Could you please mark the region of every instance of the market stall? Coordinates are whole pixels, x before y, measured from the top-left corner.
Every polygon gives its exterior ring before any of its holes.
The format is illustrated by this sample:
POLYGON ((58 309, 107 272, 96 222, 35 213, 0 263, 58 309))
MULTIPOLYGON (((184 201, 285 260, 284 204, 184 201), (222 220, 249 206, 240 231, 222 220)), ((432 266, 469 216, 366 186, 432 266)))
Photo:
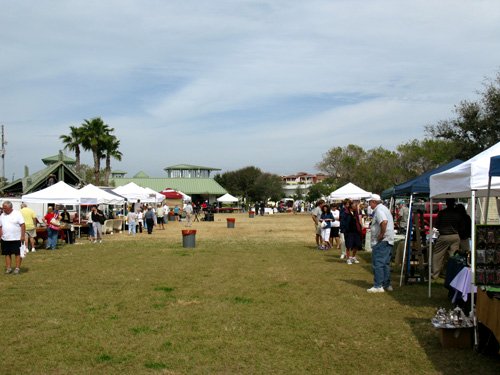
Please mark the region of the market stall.
MULTIPOLYGON (((476 198, 481 197, 486 197, 491 194, 493 196, 500 196, 500 176, 492 176, 490 180, 490 170, 491 158, 500 155, 500 142, 491 147, 470 159, 446 171, 431 176, 430 181, 430 190, 431 204, 433 199, 440 198, 470 198, 470 211, 472 220, 471 229, 471 259, 470 276, 471 290, 477 284, 476 263, 479 249, 476 244, 477 240, 476 225, 479 224, 480 216, 476 215, 476 198)), ((429 298, 431 295, 432 241, 431 243, 429 261, 429 298)), ((475 302, 473 293, 471 293, 471 311, 474 311, 475 302)), ((475 335, 475 344, 478 345, 477 335, 475 335)))

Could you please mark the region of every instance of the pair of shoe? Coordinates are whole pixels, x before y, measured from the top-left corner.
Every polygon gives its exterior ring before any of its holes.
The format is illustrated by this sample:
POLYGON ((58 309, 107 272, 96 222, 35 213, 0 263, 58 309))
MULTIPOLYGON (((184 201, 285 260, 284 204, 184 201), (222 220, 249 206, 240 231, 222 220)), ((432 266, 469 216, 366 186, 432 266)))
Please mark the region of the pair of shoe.
POLYGON ((366 290, 368 291, 366 292, 371 293, 384 293, 385 291, 383 287, 372 287, 366 290))

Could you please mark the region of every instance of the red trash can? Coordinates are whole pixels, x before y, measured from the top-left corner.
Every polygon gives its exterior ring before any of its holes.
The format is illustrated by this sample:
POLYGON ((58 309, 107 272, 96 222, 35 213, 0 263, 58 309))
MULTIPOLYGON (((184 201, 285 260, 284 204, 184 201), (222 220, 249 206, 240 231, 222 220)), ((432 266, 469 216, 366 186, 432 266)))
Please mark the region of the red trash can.
POLYGON ((182 234, 183 246, 185 248, 195 248, 195 242, 196 234, 196 230, 195 230, 189 229, 191 230, 182 230, 182 234))
POLYGON ((234 228, 235 226, 235 220, 237 219, 233 218, 227 218, 227 228, 234 228))

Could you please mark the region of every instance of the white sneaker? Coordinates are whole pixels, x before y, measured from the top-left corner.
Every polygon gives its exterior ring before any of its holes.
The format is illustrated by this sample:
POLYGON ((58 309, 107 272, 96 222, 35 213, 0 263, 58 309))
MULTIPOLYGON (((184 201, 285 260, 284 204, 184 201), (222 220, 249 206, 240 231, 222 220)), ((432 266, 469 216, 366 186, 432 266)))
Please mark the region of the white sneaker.
POLYGON ((346 255, 345 254, 341 254, 340 259, 345 259, 346 255))
POLYGON ((349 265, 352 265, 353 263, 353 262, 352 258, 350 258, 345 262, 349 265))
POLYGON ((387 291, 388 292, 392 292, 394 290, 392 286, 390 284, 388 287, 384 288, 386 292, 387 291))
POLYGON ((36 252, 36 249, 33 248, 31 251, 32 252, 36 252))
POLYGON ((360 263, 359 260, 358 261, 356 257, 353 257, 352 259, 353 263, 358 264, 360 263))
POLYGON ((371 293, 383 293, 385 292, 383 287, 379 287, 379 288, 376 287, 372 287, 366 290, 368 291, 366 292, 371 293))

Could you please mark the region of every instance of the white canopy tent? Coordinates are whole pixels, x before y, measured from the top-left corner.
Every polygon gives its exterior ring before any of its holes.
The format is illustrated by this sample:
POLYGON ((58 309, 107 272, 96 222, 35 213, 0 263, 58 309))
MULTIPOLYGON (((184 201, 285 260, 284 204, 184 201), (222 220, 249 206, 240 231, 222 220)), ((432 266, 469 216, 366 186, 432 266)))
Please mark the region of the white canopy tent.
POLYGON ((141 187, 133 182, 127 184, 113 189, 113 193, 114 192, 126 198, 129 202, 134 203, 140 200, 141 203, 156 203, 156 199, 155 196, 151 197, 149 192, 145 188, 141 187))
MULTIPOLYGON (((470 197, 472 190, 476 192, 475 197, 486 197, 488 193, 488 189, 490 160, 492 156, 500 155, 500 142, 470 159, 452 168, 440 173, 430 176, 430 196, 434 198, 459 198, 470 197)), ((500 177, 493 177, 491 183, 491 195, 500 196, 500 177)))
POLYGON ((369 197, 373 194, 364 190, 352 183, 348 183, 341 187, 330 194, 328 198, 331 200, 340 200, 350 198, 348 199, 358 200, 369 197))
MULTIPOLYGON (((475 265, 476 235, 475 231, 476 217, 476 197, 487 197, 491 192, 491 195, 500 196, 500 177, 496 176, 491 178, 491 190, 489 194, 489 173, 491 157, 500 155, 500 142, 481 153, 451 169, 434 175, 430 177, 430 186, 431 208, 432 206, 432 199, 439 198, 470 198, 472 226, 471 231, 471 282, 473 286, 475 282, 475 265)), ((432 242, 430 242, 429 261, 429 298, 431 295, 432 250, 432 242)), ((474 311, 474 296, 472 293, 471 300, 472 311, 474 311)), ((477 335, 475 335, 475 343, 477 346, 477 335)), ((431 228, 432 226, 432 214, 431 216, 431 228)))
POLYGON ((79 190, 81 194, 87 196, 91 196, 96 198, 98 204, 123 205, 126 199, 122 197, 121 198, 117 195, 111 194, 104 190, 99 188, 92 184, 89 184, 79 190))
POLYGON ((148 187, 144 188, 148 193, 150 197, 155 199, 155 203, 161 203, 165 198, 165 196, 163 194, 159 193, 148 187))
POLYGON ((97 203, 96 197, 85 192, 83 193, 67 184, 63 181, 60 181, 44 189, 28 194, 22 196, 22 202, 41 203, 52 203, 68 205, 93 204, 97 203))
POLYGON ((219 202, 223 203, 227 203, 238 202, 239 200, 239 199, 235 197, 228 193, 227 193, 222 196, 216 199, 219 202))

